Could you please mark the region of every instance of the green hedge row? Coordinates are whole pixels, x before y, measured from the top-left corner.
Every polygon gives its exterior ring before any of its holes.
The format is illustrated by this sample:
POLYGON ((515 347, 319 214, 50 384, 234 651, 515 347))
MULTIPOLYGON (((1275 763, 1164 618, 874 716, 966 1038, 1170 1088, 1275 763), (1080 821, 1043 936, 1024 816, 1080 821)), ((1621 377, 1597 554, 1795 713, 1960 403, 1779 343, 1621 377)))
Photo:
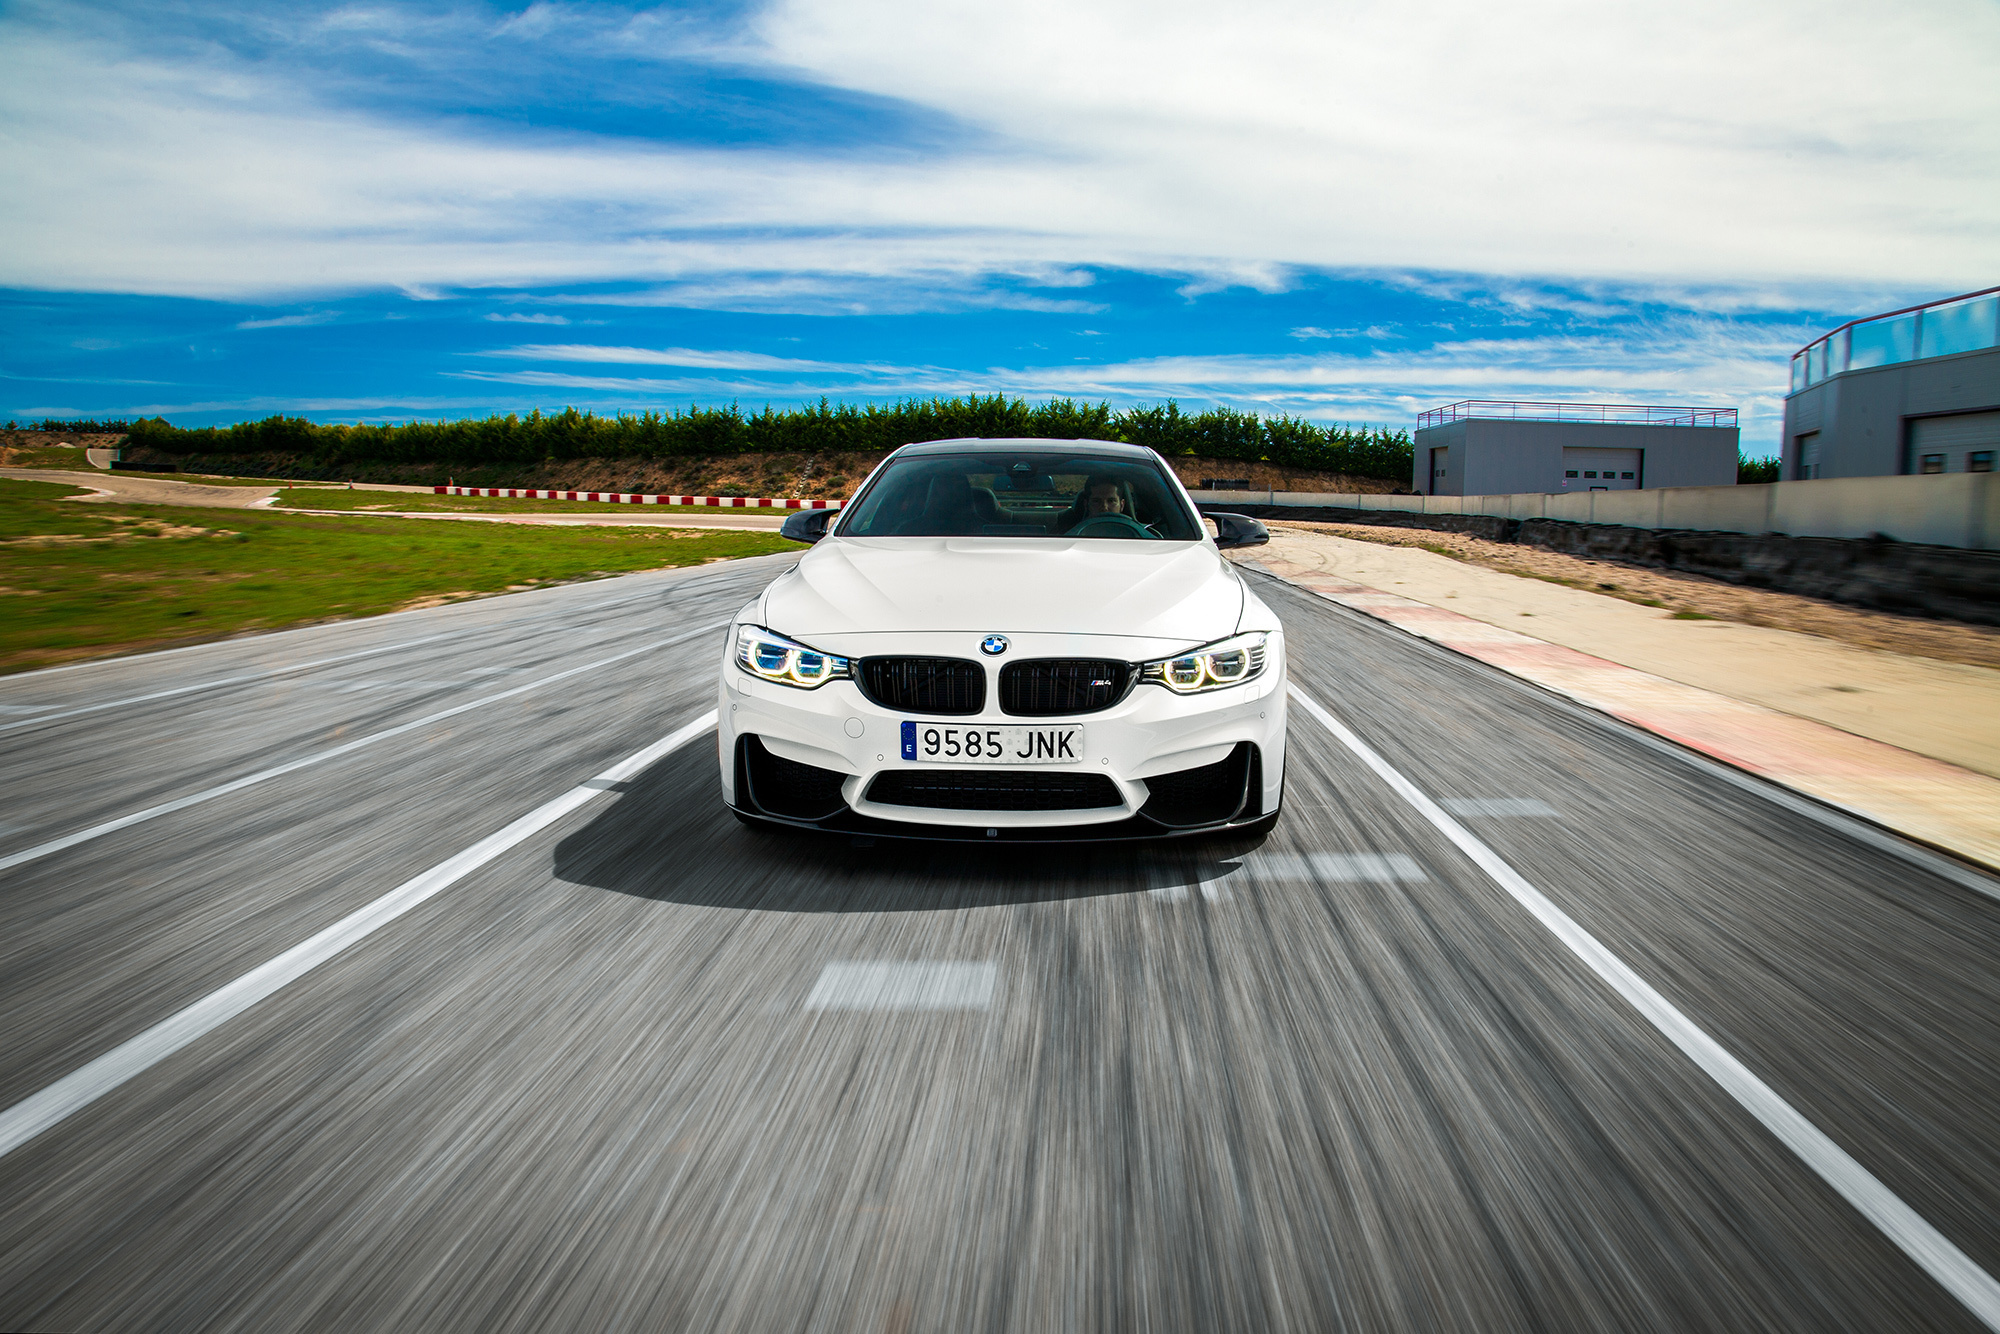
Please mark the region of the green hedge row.
POLYGON ((749 453, 883 452, 913 441, 961 437, 1098 438, 1145 444, 1164 454, 1257 462, 1400 481, 1410 478, 1412 449, 1408 433, 1322 425, 1289 416, 1266 417, 1224 408, 1185 414, 1176 403, 1114 411, 1110 406, 1059 399, 1037 404, 999 395, 935 398, 880 405, 828 404, 744 415, 736 406, 602 416, 579 410, 392 425, 326 425, 283 415, 226 427, 181 429, 160 418, 132 422, 128 442, 175 454, 293 453, 314 464, 535 464, 546 460, 727 455, 749 453))
POLYGON ((46 433, 107 434, 127 433, 131 424, 122 419, 101 421, 85 420, 41 419, 39 423, 31 423, 25 427, 19 426, 16 421, 10 420, 5 424, 8 431, 20 430, 38 431, 46 433))

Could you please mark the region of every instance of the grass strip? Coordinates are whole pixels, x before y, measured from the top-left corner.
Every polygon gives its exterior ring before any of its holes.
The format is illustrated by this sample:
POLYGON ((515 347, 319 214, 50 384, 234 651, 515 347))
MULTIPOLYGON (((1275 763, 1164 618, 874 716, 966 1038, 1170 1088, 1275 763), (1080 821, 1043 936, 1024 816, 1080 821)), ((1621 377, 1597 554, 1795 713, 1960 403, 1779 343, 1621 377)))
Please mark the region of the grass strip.
POLYGON ((798 511, 776 507, 727 508, 708 506, 631 505, 602 502, 438 495, 434 493, 301 488, 279 492, 276 503, 286 507, 333 511, 367 511, 584 514, 627 513, 683 513, 717 515, 738 514, 773 516, 788 515, 798 511))
POLYGON ((0 466, 12 467, 68 469, 87 472, 96 470, 88 460, 86 448, 69 446, 0 446, 0 466))
POLYGON ((67 485, 0 479, 0 672, 16 672, 83 658, 146 650, 320 621, 354 618, 485 594, 649 569, 681 566, 797 548, 772 532, 409 522, 335 513, 289 514, 256 510, 73 503, 62 498, 85 493, 67 485))

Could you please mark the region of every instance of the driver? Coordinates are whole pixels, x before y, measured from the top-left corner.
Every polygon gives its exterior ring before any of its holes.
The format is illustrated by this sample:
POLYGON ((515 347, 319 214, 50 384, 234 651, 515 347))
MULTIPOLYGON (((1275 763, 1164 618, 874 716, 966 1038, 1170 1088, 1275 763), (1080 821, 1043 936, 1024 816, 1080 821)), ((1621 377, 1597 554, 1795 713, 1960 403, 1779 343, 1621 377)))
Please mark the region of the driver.
POLYGON ((1120 515, 1132 518, 1122 485, 1114 477, 1097 474, 1088 477, 1083 488, 1069 509, 1062 514, 1058 531, 1067 532, 1089 519, 1105 515, 1120 515))
POLYGON ((1123 493, 1116 480, 1102 478, 1092 478, 1086 485, 1083 498, 1085 503, 1087 518, 1105 514, 1125 514, 1126 508, 1123 493))

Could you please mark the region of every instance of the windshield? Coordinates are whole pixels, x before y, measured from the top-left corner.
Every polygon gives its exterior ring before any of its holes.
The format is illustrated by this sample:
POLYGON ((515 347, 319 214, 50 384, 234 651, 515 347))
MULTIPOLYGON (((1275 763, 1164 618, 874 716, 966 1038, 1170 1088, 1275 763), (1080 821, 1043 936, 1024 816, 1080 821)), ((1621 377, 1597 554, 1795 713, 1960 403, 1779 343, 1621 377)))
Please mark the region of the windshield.
POLYGON ((1118 455, 981 452, 915 455, 890 462, 844 514, 836 533, 842 537, 971 536, 1196 541, 1206 536, 1157 463, 1118 455))

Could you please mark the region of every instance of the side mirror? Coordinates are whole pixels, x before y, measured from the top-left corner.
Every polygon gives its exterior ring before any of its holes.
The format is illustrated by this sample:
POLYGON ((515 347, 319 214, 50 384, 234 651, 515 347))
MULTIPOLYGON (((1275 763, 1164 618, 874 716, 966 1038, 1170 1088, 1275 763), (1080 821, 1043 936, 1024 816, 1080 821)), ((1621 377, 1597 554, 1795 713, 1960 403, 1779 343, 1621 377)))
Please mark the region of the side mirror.
POLYGON ((1215 522, 1218 530, 1215 541, 1218 549, 1225 549, 1266 544, 1270 541, 1266 526, 1254 518, 1236 514, 1211 512, 1205 516, 1215 522))
POLYGON ((786 539, 809 544, 815 543, 825 537, 828 529, 841 511, 830 509, 800 510, 786 517, 779 534, 786 539))

